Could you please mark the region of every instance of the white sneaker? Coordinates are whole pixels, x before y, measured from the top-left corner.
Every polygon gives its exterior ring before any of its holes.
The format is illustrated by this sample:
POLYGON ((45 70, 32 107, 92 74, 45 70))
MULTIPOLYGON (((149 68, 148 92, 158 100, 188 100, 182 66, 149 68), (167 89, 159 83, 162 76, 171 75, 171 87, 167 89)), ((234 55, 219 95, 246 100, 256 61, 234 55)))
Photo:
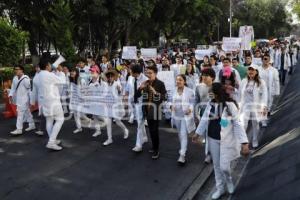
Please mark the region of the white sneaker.
POLYGON ((134 118, 130 118, 128 121, 129 124, 133 124, 134 122, 134 118))
POLYGON ((212 161, 210 154, 209 156, 208 154, 205 158, 204 162, 207 164, 210 164, 212 161))
POLYGON ((92 137, 96 137, 100 135, 101 135, 101 130, 96 130, 96 131, 92 136, 92 137))
POLYGON ((38 130, 38 131, 35 132, 37 135, 42 136, 44 135, 43 131, 38 130))
POLYGON ((147 143, 148 141, 148 137, 144 137, 143 139, 143 143, 147 143))
POLYGON ((129 130, 127 128, 124 132, 124 139, 128 139, 129 135, 129 130))
POLYGON ((103 146, 107 146, 113 143, 113 140, 111 139, 107 139, 103 144, 103 146))
POLYGON ((61 144, 61 140, 56 140, 55 143, 56 145, 60 145, 61 144))
POLYGON ((34 126, 30 126, 24 130, 27 132, 28 132, 32 130, 35 130, 37 128, 34 126))
POLYGON ((15 135, 19 135, 23 134, 22 130, 21 129, 17 129, 15 130, 10 132, 10 134, 15 135))
POLYGON ((82 132, 82 128, 78 128, 72 132, 75 134, 81 132, 82 132))
POLYGON ((62 150, 62 147, 57 145, 56 143, 48 143, 46 146, 46 148, 53 150, 58 151, 62 150))
POLYGON ((144 124, 147 128, 148 127, 148 123, 146 119, 144 122, 144 124))
POLYGON ((135 146, 132 150, 133 151, 137 153, 142 152, 142 147, 135 146))
POLYGON ((255 148, 259 147, 258 146, 258 142, 257 141, 253 141, 252 143, 252 147, 255 148))
POLYGON ((231 178, 230 181, 227 182, 226 187, 227 185, 227 190, 229 194, 233 194, 235 189, 235 187, 231 178))
POLYGON ((185 161, 185 156, 184 155, 180 155, 177 162, 181 164, 185 164, 186 160, 185 161))
POLYGON ((262 121, 262 127, 265 128, 268 126, 266 121, 262 121))
POLYGON ((212 194, 212 199, 217 200, 215 199, 219 199, 223 194, 224 196, 225 191, 223 190, 216 189, 218 190, 212 194))

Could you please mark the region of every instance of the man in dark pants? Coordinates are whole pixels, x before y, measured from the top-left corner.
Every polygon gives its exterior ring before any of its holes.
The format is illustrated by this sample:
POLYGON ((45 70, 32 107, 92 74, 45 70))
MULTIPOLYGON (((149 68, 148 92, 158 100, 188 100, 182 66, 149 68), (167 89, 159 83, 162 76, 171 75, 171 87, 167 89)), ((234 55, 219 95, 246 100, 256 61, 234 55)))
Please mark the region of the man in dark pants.
POLYGON ((152 159, 159 159, 159 121, 161 120, 162 112, 162 104, 167 98, 166 96, 167 94, 164 83, 156 78, 158 69, 155 64, 152 65, 147 67, 146 74, 149 80, 148 80, 141 85, 139 89, 139 95, 143 95, 143 113, 148 122, 148 126, 152 142, 152 150, 149 151, 152 153, 152 159))

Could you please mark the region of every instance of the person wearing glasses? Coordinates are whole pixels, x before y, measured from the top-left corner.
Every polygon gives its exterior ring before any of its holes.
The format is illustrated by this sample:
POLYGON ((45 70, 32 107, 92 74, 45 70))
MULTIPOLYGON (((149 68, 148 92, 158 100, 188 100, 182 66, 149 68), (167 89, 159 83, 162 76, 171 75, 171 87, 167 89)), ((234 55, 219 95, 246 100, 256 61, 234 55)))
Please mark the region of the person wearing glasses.
MULTIPOLYGON (((269 54, 265 54, 263 57, 263 63, 261 67, 258 67, 259 74, 262 80, 266 83, 268 93, 268 104, 267 102, 268 115, 270 114, 273 103, 274 97, 280 94, 280 88, 279 73, 277 69, 273 67, 272 66, 270 63, 270 56, 269 54)), ((263 120, 262 121, 262 125, 263 127, 267 127, 267 119, 263 120)))
POLYGON ((167 92, 165 86, 163 82, 157 79, 157 74, 158 70, 156 66, 152 65, 147 67, 146 73, 148 80, 141 84, 138 90, 138 96, 142 96, 143 100, 143 104, 142 109, 144 117, 148 122, 148 126, 152 142, 152 148, 150 151, 154 160, 158 159, 160 154, 159 151, 159 121, 161 120, 162 110, 162 104, 167 98, 167 92))
POLYGON ((31 115, 30 108, 30 93, 31 87, 30 78, 26 75, 24 73, 24 67, 19 65, 18 65, 14 67, 15 75, 13 79, 11 90, 10 89, 9 96, 10 102, 15 104, 16 106, 17 104, 17 118, 16 127, 17 129, 11 132, 10 133, 10 134, 15 135, 21 135, 23 132, 23 122, 26 121, 29 123, 29 127, 25 130, 26 132, 36 129, 35 125, 32 114, 31 115))

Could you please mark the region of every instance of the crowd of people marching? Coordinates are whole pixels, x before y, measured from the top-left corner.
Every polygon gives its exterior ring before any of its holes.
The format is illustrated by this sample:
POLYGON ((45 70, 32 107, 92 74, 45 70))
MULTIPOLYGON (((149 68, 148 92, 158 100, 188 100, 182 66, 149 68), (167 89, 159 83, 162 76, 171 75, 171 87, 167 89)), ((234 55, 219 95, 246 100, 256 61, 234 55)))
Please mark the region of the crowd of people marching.
POLYGON ((17 105, 17 115, 16 130, 12 131, 11 135, 21 135, 23 131, 23 122, 28 122, 29 126, 25 131, 36 130, 36 134, 43 135, 43 131, 30 112, 30 107, 39 104, 39 119, 42 115, 46 120, 46 131, 50 137, 46 147, 57 151, 62 149, 61 142, 57 137, 64 122, 66 112, 73 114, 75 120, 73 133, 79 133, 83 131, 83 124, 88 124, 88 128, 96 129, 93 137, 100 136, 102 127, 106 126, 107 140, 102 144, 106 146, 113 143, 112 132, 112 123, 115 122, 123 132, 125 140, 129 137, 129 132, 124 123, 125 115, 115 118, 103 116, 92 115, 75 110, 71 110, 68 106, 70 89, 73 85, 104 88, 114 93, 121 105, 128 107, 127 119, 129 123, 137 122, 136 133, 130 133, 137 138, 132 150, 137 153, 142 152, 144 143, 148 142, 148 137, 145 126, 149 128, 149 134, 152 144, 152 159, 158 159, 160 154, 159 126, 161 120, 165 120, 178 131, 179 143, 179 154, 178 163, 183 165, 186 161, 186 154, 188 147, 189 134, 192 134, 192 142, 205 143, 206 162, 213 162, 217 189, 212 198, 217 199, 225 193, 225 187, 229 193, 234 193, 234 185, 232 181, 230 165, 231 161, 242 155, 249 155, 249 149, 256 149, 259 145, 259 137, 260 127, 267 127, 268 118, 271 112, 274 98, 280 94, 280 84, 285 85, 287 73, 292 74, 298 58, 298 47, 288 42, 278 42, 253 49, 249 51, 241 51, 227 53, 218 48, 211 55, 207 55, 201 60, 197 60, 195 56, 195 49, 163 50, 156 59, 144 60, 139 52, 136 60, 122 60, 117 53, 111 60, 105 53, 99 62, 90 55, 85 59, 80 59, 76 66, 70 68, 61 63, 56 66, 51 65, 50 61, 45 56, 40 59, 39 65, 35 66, 36 73, 32 81, 24 72, 24 68, 19 65, 15 66, 15 75, 9 95, 12 102, 17 105), (168 93, 164 83, 156 77, 160 71, 173 71, 176 87, 174 91, 168 93))

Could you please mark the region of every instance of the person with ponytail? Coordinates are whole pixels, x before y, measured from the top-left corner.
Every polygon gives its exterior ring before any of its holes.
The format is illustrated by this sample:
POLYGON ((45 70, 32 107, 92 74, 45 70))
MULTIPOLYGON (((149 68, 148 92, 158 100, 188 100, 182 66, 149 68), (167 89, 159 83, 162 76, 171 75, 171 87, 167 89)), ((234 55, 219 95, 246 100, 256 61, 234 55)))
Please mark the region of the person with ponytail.
POLYGON ((219 199, 225 192, 225 186, 227 186, 228 193, 232 194, 234 191, 234 186, 231 174, 231 161, 239 157, 241 152, 244 156, 249 154, 248 139, 243 127, 239 119, 238 105, 226 92, 225 87, 220 83, 213 83, 211 91, 212 100, 208 102, 207 106, 198 126, 196 132, 192 139, 193 142, 203 141, 198 137, 203 137, 206 135, 207 140, 205 148, 210 152, 213 162, 217 190, 212 194, 212 199, 219 199))

